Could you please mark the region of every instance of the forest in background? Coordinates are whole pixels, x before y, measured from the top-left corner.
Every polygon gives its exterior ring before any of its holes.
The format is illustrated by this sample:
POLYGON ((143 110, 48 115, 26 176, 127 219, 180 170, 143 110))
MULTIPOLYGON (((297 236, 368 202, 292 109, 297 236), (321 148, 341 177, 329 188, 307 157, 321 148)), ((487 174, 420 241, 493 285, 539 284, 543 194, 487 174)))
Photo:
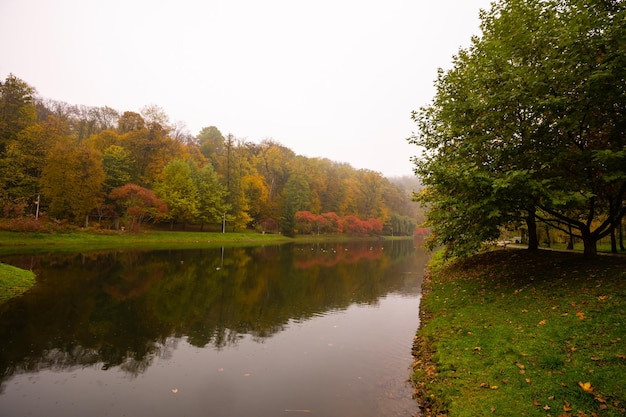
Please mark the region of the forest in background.
POLYGON ((297 233, 330 233, 412 235, 423 219, 419 205, 412 201, 413 193, 420 188, 416 177, 386 178, 376 171, 356 169, 346 163, 298 155, 291 149, 269 138, 257 143, 229 134, 223 135, 216 126, 205 127, 194 137, 179 124, 171 123, 166 113, 158 106, 146 106, 138 112, 128 111, 120 112, 109 107, 88 107, 38 97, 35 88, 12 74, 0 83, 0 219, 5 228, 16 230, 43 230, 48 226, 63 225, 110 229, 139 230, 144 224, 168 224, 172 229, 227 230, 249 229, 292 236, 297 233))

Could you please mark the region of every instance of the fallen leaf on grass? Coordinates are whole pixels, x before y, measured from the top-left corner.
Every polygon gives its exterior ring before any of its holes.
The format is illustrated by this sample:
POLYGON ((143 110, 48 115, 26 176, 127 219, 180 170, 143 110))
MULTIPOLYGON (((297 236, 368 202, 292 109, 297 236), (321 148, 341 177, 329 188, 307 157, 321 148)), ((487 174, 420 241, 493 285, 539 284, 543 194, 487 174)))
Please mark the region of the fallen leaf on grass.
POLYGON ((595 387, 592 387, 590 382, 586 382, 584 383, 579 381, 578 384, 585 392, 592 392, 594 388, 595 387))
POLYGON ((545 325, 547 321, 544 319, 545 320, 541 320, 538 324, 538 326, 543 326, 545 325))
POLYGON ((564 412, 568 412, 572 410, 571 405, 569 402, 565 401, 565 405, 563 406, 563 410, 564 412))
POLYGON ((579 319, 580 320, 584 320, 585 318, 585 313, 583 312, 577 312, 576 315, 579 319))

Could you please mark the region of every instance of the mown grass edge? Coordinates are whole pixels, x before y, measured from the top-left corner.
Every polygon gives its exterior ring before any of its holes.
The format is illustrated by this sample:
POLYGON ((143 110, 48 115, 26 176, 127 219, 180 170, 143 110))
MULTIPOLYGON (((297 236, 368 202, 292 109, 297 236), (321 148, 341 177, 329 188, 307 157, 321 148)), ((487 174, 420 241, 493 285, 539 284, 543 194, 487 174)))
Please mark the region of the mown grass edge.
POLYGON ((578 254, 507 249, 441 265, 441 257, 435 256, 428 267, 424 281, 420 315, 421 325, 414 339, 412 384, 423 416, 525 415, 530 416, 626 416, 626 301, 626 258, 601 255, 589 260, 578 254))
POLYGON ((0 305, 10 299, 18 296, 29 290, 36 282, 36 275, 32 272, 6 264, 0 263, 0 305))

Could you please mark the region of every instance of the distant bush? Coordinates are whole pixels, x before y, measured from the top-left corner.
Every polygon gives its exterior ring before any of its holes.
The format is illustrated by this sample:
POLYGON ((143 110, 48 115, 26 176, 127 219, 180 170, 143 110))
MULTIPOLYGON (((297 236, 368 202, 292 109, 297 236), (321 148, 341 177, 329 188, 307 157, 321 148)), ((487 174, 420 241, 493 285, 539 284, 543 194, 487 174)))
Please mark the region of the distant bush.
POLYGON ((37 220, 34 216, 26 216, 11 218, 4 218, 0 219, 0 230, 4 231, 23 232, 28 232, 49 233, 73 230, 76 228, 65 221, 61 221, 48 219, 46 215, 42 213, 37 220))

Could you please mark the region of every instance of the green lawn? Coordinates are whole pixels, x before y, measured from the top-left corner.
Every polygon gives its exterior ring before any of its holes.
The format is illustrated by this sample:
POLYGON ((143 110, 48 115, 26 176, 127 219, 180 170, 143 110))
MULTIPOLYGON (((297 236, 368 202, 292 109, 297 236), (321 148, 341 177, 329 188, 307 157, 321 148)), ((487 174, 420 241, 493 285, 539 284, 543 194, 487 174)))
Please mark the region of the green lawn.
POLYGON ((425 408, 424 415, 474 416, 625 416, 626 401, 626 257, 600 255, 593 259, 585 259, 579 254, 544 251, 533 253, 526 250, 509 249, 483 254, 441 267, 434 264, 425 284, 421 307, 422 325, 415 339, 414 381, 417 397, 425 408))
POLYGON ((0 263, 0 304, 11 298, 19 295, 28 290, 31 286, 35 284, 35 275, 31 272, 13 266, 0 263))
POLYGON ((251 232, 232 233, 148 231, 140 233, 117 232, 97 233, 85 231, 73 231, 65 233, 11 232, 3 231, 0 234, 0 254, 23 252, 55 251, 59 250, 70 251, 96 249, 138 248, 165 248, 204 247, 245 244, 268 244, 284 242, 290 240, 280 235, 251 232))

